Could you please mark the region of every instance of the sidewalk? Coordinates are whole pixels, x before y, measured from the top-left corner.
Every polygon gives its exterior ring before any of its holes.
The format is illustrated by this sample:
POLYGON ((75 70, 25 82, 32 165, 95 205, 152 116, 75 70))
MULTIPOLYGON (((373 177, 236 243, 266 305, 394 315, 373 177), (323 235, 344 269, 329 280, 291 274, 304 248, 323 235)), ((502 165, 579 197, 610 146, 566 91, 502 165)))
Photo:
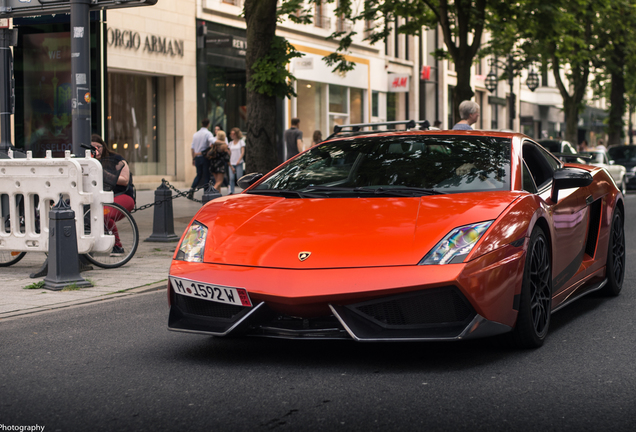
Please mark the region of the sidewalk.
MULTIPOLYGON (((31 279, 28 274, 38 271, 47 257, 44 253, 29 253, 19 262, 9 267, 0 267, 0 321, 5 318, 98 301, 154 290, 161 290, 166 288, 170 263, 178 241, 165 243, 143 241, 153 233, 153 217, 154 207, 133 214, 140 233, 140 240, 137 252, 126 265, 115 269, 103 269, 93 265, 93 270, 81 272, 81 276, 92 283, 93 287, 84 288, 72 291, 51 291, 44 289, 24 289, 29 286, 44 280, 44 277, 31 279)), ((173 200, 174 233, 180 237, 190 220, 201 207, 200 203, 181 197, 173 200)), ((137 192, 137 207, 154 201, 154 190, 137 192)), ((195 198, 201 199, 202 189, 195 194, 195 198)), ((223 196, 228 193, 227 188, 222 188, 223 196)))

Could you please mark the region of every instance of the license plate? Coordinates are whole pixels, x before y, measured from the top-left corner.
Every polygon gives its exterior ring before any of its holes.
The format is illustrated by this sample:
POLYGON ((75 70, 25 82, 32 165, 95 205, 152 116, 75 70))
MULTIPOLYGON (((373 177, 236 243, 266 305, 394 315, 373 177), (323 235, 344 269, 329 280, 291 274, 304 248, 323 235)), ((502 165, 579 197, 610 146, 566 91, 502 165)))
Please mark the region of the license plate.
POLYGON ((173 277, 169 277, 175 293, 196 298, 220 303, 251 307, 252 305, 247 292, 244 288, 238 288, 215 285, 184 279, 173 277))

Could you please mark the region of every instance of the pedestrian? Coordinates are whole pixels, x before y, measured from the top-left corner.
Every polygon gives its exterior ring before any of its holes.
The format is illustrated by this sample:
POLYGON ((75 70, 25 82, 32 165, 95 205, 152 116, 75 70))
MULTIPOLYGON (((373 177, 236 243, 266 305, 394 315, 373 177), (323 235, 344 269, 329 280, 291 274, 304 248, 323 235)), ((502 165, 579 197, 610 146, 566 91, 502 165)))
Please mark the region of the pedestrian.
POLYGON ((588 151, 588 145, 586 140, 584 139, 580 144, 579 142, 578 151, 581 152, 588 151))
POLYGON ((442 126, 442 122, 439 120, 435 120, 433 126, 434 128, 441 129, 442 126))
POLYGON ((219 131, 223 131, 223 128, 219 125, 215 125, 213 134, 211 142, 212 144, 216 140, 216 136, 219 131))
POLYGON ((606 148, 603 143, 603 140, 601 139, 600 138, 597 142, 596 150, 606 150, 606 148))
POLYGON ((209 161, 209 169, 214 178, 214 186, 216 190, 220 192, 220 189, 223 183, 224 177, 227 170, 227 166, 230 159, 230 152, 226 140, 226 135, 224 131, 218 131, 215 142, 207 153, 208 163, 209 161))
POLYGON ((480 113, 480 106, 474 101, 467 100, 462 102, 459 106, 459 112, 461 120, 456 124, 454 125, 453 130, 473 130, 472 125, 476 123, 479 117, 480 113))
POLYGON ((294 156, 300 153, 303 149, 302 132, 299 128, 300 120, 299 118, 291 118, 291 127, 284 132, 284 141, 286 145, 287 155, 287 160, 294 156))
MULTIPOLYGON (((95 158, 100 162, 102 166, 104 189, 113 191, 114 195, 114 202, 118 204, 130 212, 135 208, 135 191, 133 181, 133 176, 125 159, 121 156, 111 151, 99 135, 93 134, 91 137, 91 144, 95 152, 95 158)), ((115 238, 115 244, 110 255, 123 255, 125 252, 118 233, 116 222, 122 219, 124 216, 120 211, 110 208, 104 207, 104 219, 106 228, 114 234, 115 238)))
POLYGON ((191 199, 199 184, 207 185, 210 181, 209 168, 208 159, 204 157, 203 152, 208 149, 213 142, 213 136, 208 128, 210 123, 207 118, 202 120, 201 125, 201 129, 194 134, 191 146, 192 163, 196 168, 196 176, 191 186, 188 196, 191 199))
POLYGON ((313 146, 322 142, 322 134, 320 130, 315 130, 313 134, 312 141, 311 145, 313 146))
POLYGON ((243 161, 245 153, 245 143, 243 139, 241 131, 238 127, 233 127, 230 132, 230 136, 231 140, 228 147, 231 153, 230 157, 229 186, 229 194, 233 194, 235 190, 235 181, 243 176, 243 161))

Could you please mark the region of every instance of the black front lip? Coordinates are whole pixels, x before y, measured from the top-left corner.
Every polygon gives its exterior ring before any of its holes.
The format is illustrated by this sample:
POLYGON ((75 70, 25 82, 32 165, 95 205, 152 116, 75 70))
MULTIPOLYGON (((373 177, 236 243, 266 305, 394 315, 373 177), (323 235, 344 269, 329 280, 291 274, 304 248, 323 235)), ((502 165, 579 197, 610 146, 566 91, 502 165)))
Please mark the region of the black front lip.
MULTIPOLYGON (((263 302, 244 308, 230 318, 209 316, 187 312, 184 302, 202 302, 200 308, 210 307, 219 308, 218 304, 211 305, 209 301, 188 298, 172 293, 174 297, 170 311, 168 329, 174 331, 194 333, 216 336, 250 336, 289 339, 333 340, 342 339, 364 342, 403 341, 451 341, 492 336, 510 331, 511 327, 490 321, 472 311, 462 317, 460 321, 415 325, 386 325, 360 313, 357 308, 370 302, 365 302, 347 306, 330 304, 333 315, 316 318, 295 318, 281 315, 274 312, 263 302)), ((393 300, 401 296, 392 296, 378 301, 393 300)))

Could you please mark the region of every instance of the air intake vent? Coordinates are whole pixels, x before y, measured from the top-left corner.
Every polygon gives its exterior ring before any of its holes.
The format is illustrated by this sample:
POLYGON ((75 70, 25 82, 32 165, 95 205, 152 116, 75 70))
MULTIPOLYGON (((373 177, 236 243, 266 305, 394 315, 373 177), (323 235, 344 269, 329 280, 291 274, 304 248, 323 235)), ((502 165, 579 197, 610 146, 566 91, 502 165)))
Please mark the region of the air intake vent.
POLYGON ((349 308, 385 327, 399 327, 403 328, 427 325, 454 324, 465 321, 473 316, 474 312, 470 304, 456 287, 443 287, 381 299, 349 306, 349 308))
POLYGON ((242 306, 230 305, 204 300, 197 299, 180 295, 176 295, 176 305, 185 313, 191 315, 195 315, 213 318, 232 319, 237 315, 245 311, 246 308, 242 306))

